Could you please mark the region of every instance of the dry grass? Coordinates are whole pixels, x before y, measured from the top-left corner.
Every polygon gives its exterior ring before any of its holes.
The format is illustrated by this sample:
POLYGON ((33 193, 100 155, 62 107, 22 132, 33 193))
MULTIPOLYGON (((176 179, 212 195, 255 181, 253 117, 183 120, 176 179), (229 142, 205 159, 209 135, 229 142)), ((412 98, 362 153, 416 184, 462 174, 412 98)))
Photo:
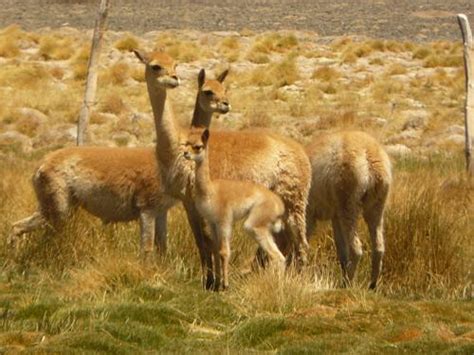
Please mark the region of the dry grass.
POLYGON ((128 52, 134 49, 139 48, 140 48, 140 44, 138 39, 135 36, 131 35, 127 35, 122 37, 122 38, 115 42, 114 47, 119 50, 122 51, 128 52))
POLYGON ((256 39, 245 57, 253 63, 261 64, 268 63, 270 59, 269 55, 275 52, 278 53, 284 53, 290 50, 294 50, 298 45, 298 40, 294 34, 283 34, 275 33, 261 36, 256 39))
POLYGON ((338 79, 341 75, 337 70, 332 67, 326 66, 315 69, 312 75, 312 78, 315 79, 331 82, 334 80, 338 79))
POLYGON ((107 94, 100 100, 100 111, 105 112, 112 113, 118 115, 122 113, 127 110, 127 107, 125 103, 121 97, 115 92, 111 92, 107 94))
MULTIPOLYGON (((394 186, 386 216, 386 254, 382 281, 377 294, 366 291, 370 273, 370 251, 367 232, 362 222, 359 229, 365 251, 353 289, 339 290, 340 276, 330 224, 321 222, 311 241, 310 266, 300 274, 289 272, 281 278, 269 272, 245 273, 257 245, 237 227, 233 237, 232 278, 230 291, 218 294, 201 291, 199 258, 183 209, 175 208, 169 214, 169 254, 154 265, 145 267, 138 260, 139 223, 106 225, 80 210, 61 231, 42 230, 28 235, 15 253, 4 245, 11 223, 32 213, 36 205, 30 178, 42 155, 56 146, 35 140, 43 148, 27 154, 15 149, 2 150, 0 157, 0 307, 0 347, 13 352, 21 348, 39 352, 181 352, 213 350, 217 352, 350 352, 373 353, 400 352, 472 352, 472 341, 468 338, 473 329, 472 288, 473 188, 462 179, 462 146, 437 145, 446 155, 415 154, 416 158, 394 159, 394 186)), ((383 140, 399 132, 406 118, 405 110, 424 110, 429 118, 422 134, 433 138, 447 127, 462 122, 464 75, 456 60, 460 58, 460 44, 441 42, 422 44, 375 40, 357 42, 345 37, 327 46, 299 40, 288 34, 265 34, 243 39, 214 37, 210 33, 197 42, 172 31, 160 35, 156 42, 182 61, 200 60, 199 65, 215 70, 218 60, 238 61, 226 82, 233 111, 241 115, 239 119, 219 120, 219 125, 233 129, 263 127, 296 137, 300 143, 308 141, 315 132, 352 128, 367 130, 383 140), (432 68, 423 68, 434 57, 436 61, 432 68), (315 64, 311 68, 299 66, 308 61, 315 64), (244 56, 261 64, 246 63, 244 56)), ((57 35, 37 36, 12 28, 0 31, 0 36, 13 37, 20 52, 7 58, 0 69, 0 132, 15 128, 36 140, 44 132, 60 123, 75 123, 82 95, 90 47, 67 37, 57 39, 81 44, 66 61, 46 39, 57 35), (18 107, 36 108, 48 116, 48 122, 40 125, 18 114, 18 107), (35 55, 42 38, 47 63, 35 55)), ((143 78, 143 67, 120 61, 123 54, 113 50, 113 60, 105 54, 99 80, 97 109, 91 118, 97 139, 127 141, 127 132, 136 137, 141 145, 154 142, 153 121, 139 114, 151 114, 143 78)), ((179 120, 188 123, 195 97, 195 77, 192 84, 178 88, 179 120)), ((113 45, 125 52, 133 41, 126 36, 113 45)))
POLYGON ((240 57, 241 47, 240 42, 238 37, 226 37, 220 42, 219 47, 219 52, 225 57, 227 61, 232 62, 236 62, 240 57))
POLYGON ((248 85, 267 86, 271 85, 276 87, 280 87, 293 84, 297 80, 299 79, 299 75, 294 56, 289 55, 279 62, 260 67, 254 70, 250 75, 246 83, 248 85))
POLYGON ((20 49, 16 41, 12 40, 7 37, 0 37, 0 57, 11 58, 18 56, 20 53, 20 49))
POLYGON ((74 55, 75 51, 73 40, 72 38, 59 36, 60 35, 45 35, 40 38, 38 54, 46 60, 65 60, 70 58, 74 55))
MULTIPOLYGON (((99 79, 104 85, 112 85, 114 86, 119 85, 123 85, 130 77, 130 66, 125 62, 117 62, 112 64, 111 64, 109 68, 103 73, 99 79)), ((143 75, 143 69, 142 71, 142 77, 143 75)))

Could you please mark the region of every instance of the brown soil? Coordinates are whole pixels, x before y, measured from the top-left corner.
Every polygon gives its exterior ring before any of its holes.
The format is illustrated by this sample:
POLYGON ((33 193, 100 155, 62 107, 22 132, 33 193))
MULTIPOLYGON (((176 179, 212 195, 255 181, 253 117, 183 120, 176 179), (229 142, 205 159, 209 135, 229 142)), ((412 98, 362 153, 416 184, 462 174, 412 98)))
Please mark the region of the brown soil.
MULTIPOLYGON (((356 1, 344 0, 226 0, 112 0, 109 18, 109 28, 113 30, 125 30, 139 34, 153 30, 176 29, 193 29, 205 31, 238 31, 244 29, 259 31, 286 29, 293 29, 314 31, 322 36, 357 35, 384 38, 418 41, 445 39, 454 40, 461 38, 455 15, 464 12, 474 24, 474 2, 470 0, 399 0, 360 0, 356 1)), ((0 28, 16 23, 31 31, 45 26, 56 27, 65 25, 82 28, 90 28, 94 25, 95 13, 99 0, 0 0, 0 28)))

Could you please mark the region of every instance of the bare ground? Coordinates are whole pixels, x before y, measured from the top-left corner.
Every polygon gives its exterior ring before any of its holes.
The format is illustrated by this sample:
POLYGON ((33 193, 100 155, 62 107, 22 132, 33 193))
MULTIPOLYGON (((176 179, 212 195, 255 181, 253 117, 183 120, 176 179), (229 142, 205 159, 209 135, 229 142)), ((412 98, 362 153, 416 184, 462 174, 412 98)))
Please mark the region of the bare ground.
MULTIPOLYGON (((442 39, 455 40, 461 38, 455 16, 458 13, 465 13, 474 24, 474 2, 466 0, 420 0, 416 1, 404 0, 360 0, 356 1, 338 0, 253 0, 193 0, 138 0, 134 1, 114 0, 111 5, 109 20, 109 29, 130 31, 139 34, 153 30, 176 29, 193 29, 205 31, 238 31, 244 29, 259 31, 286 29, 292 29, 313 31, 323 36, 358 35, 380 38, 419 41, 426 41, 442 39)), ((84 28, 91 28, 94 23, 94 14, 99 1, 86 0, 0 0, 0 28, 16 22, 29 31, 48 26, 52 27, 69 26, 84 28)))

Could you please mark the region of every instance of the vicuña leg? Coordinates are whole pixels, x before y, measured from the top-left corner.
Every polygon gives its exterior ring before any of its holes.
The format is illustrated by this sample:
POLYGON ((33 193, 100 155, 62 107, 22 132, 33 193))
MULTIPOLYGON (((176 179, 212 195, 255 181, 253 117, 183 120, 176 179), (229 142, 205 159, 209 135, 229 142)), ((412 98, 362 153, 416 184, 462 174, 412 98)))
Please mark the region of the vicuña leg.
POLYGON ((340 224, 341 224, 339 217, 335 216, 332 220, 332 225, 337 255, 341 268, 343 280, 343 286, 346 286, 348 282, 347 270, 347 266, 349 262, 349 249, 340 224))
MULTIPOLYGON (((339 223, 340 232, 344 241, 344 254, 348 253, 348 257, 344 256, 346 258, 345 262, 340 260, 343 271, 344 281, 351 284, 353 280, 357 266, 362 255, 361 243, 357 235, 357 210, 354 208, 346 208, 339 212, 337 216, 339 223)), ((336 242, 336 247, 342 243, 340 242, 336 242)), ((336 241, 341 238, 342 237, 336 237, 336 241)))
POLYGON ((372 267, 370 289, 375 289, 379 278, 382 267, 382 261, 385 249, 383 226, 383 214, 385 201, 381 201, 369 208, 364 208, 364 219, 367 223, 371 240, 371 251, 372 267))
POLYGON ((203 275, 206 275, 205 280, 203 277, 203 286, 208 290, 212 288, 214 283, 213 264, 212 260, 213 250, 213 241, 205 234, 204 227, 204 222, 192 201, 188 201, 183 203, 185 209, 187 214, 188 221, 190 225, 198 247, 203 275))
POLYGON ((223 238, 221 232, 221 227, 214 225, 210 225, 211 233, 211 250, 213 259, 214 271, 214 278, 212 288, 215 292, 218 292, 221 284, 222 270, 222 262, 220 251, 222 247, 223 242, 223 238))
POLYGON ((145 210, 146 211, 141 211, 140 216, 141 241, 140 250, 141 254, 141 258, 143 261, 148 262, 152 260, 154 252, 155 222, 155 215, 153 211, 145 210))
POLYGON ((155 248, 157 248, 157 254, 164 256, 167 250, 167 219, 168 209, 157 214, 155 221, 155 248))
POLYGON ((43 216, 40 212, 35 212, 30 216, 14 223, 12 227, 12 231, 8 238, 7 242, 10 247, 15 247, 18 238, 23 234, 31 232, 36 229, 47 226, 47 222, 43 216))
POLYGON ((260 247, 262 249, 266 252, 272 263, 279 271, 283 272, 285 268, 285 258, 277 246, 270 230, 274 221, 269 221, 260 217, 261 215, 265 215, 265 205, 260 208, 254 208, 244 223, 244 229, 256 240, 260 247))
MULTIPOLYGON (((222 271, 222 285, 224 290, 228 289, 229 285, 229 266, 231 254, 230 244, 232 229, 231 223, 224 225, 217 229, 218 244, 217 245, 219 253, 221 269, 222 271)), ((219 271, 217 269, 217 262, 216 264, 216 276, 219 275, 219 271)), ((215 282, 218 283, 218 281, 215 282)))

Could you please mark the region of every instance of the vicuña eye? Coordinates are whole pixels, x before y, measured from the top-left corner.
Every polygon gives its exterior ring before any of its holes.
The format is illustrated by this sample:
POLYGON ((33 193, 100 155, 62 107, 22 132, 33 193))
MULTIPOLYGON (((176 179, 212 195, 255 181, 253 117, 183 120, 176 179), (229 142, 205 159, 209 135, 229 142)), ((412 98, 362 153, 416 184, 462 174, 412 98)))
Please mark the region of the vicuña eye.
POLYGON ((158 71, 162 69, 163 68, 159 65, 152 65, 151 67, 154 71, 158 71))
POLYGON ((207 96, 212 96, 213 94, 214 93, 210 90, 206 90, 202 92, 207 96))

